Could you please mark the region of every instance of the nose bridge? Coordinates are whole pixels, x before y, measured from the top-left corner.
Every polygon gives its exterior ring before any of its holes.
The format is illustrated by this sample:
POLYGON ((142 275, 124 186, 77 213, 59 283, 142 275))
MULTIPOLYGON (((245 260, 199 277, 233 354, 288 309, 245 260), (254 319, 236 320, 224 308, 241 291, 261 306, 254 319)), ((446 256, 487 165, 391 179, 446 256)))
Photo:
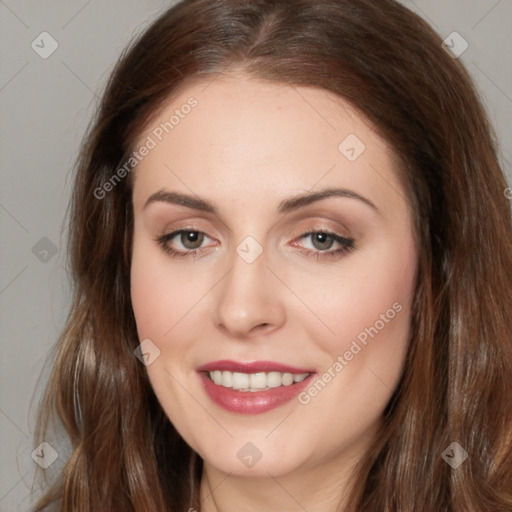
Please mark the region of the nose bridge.
POLYGON ((245 337, 258 328, 263 326, 267 329, 277 328, 284 320, 284 308, 280 300, 280 295, 277 289, 278 285, 267 267, 268 259, 264 249, 253 237, 247 237, 236 248, 230 259, 230 270, 221 282, 215 305, 215 322, 237 337, 245 337))

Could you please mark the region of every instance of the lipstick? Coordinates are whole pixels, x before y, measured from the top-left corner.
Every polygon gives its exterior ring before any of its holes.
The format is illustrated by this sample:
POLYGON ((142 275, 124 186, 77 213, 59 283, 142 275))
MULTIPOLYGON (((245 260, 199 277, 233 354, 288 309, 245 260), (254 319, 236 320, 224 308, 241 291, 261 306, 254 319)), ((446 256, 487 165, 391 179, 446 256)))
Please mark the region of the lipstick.
POLYGON ((220 360, 197 367, 197 371, 206 393, 213 402, 228 411, 241 414, 256 414, 263 413, 285 404, 297 396, 310 382, 311 378, 315 375, 315 371, 309 368, 298 368, 270 361, 239 362, 228 360, 220 360))

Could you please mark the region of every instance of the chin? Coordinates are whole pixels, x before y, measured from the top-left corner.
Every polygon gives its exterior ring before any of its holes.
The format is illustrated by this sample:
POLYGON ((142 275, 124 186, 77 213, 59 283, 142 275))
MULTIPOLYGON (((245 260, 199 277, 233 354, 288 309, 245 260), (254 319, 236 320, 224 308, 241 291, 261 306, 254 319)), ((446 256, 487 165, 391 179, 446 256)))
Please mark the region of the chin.
POLYGON ((234 476, 257 478, 282 477, 294 472, 304 466, 305 460, 296 455, 291 459, 278 452, 269 449, 264 447, 260 450, 255 444, 248 442, 240 448, 232 446, 226 448, 225 455, 219 456, 219 450, 212 450, 212 453, 207 453, 203 460, 206 464, 211 466, 220 472, 234 476))

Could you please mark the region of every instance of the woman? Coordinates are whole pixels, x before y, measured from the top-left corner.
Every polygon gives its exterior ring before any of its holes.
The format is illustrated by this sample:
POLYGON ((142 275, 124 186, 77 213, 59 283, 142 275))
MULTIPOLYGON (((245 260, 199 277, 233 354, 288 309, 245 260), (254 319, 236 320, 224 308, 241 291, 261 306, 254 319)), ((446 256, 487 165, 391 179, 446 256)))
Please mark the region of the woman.
POLYGON ((186 511, 272 510, 347 511, 512 511, 512 348, 509 331, 512 314, 512 225, 506 185, 487 118, 464 68, 447 54, 436 34, 419 18, 392 0, 249 1, 187 0, 166 11, 121 58, 111 78, 79 160, 72 202, 70 255, 76 292, 41 412, 39 443, 52 416, 63 422, 72 451, 60 477, 35 508, 39 510, 56 503, 61 510, 186 511))

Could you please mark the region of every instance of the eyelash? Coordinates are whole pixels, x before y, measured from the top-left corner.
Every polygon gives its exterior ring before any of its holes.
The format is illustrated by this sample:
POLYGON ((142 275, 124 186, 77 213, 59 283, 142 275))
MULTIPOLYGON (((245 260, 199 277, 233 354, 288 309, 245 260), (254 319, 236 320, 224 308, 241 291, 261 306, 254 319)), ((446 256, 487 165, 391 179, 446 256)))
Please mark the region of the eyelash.
MULTIPOLYGON (((320 230, 305 230, 299 234, 299 238, 305 238, 311 235, 322 234, 332 236, 335 242, 340 244, 340 248, 336 250, 325 251, 305 249, 299 250, 307 256, 317 260, 322 259, 336 259, 354 250, 355 248, 354 240, 337 234, 328 230, 318 229, 320 230)), ((154 240, 161 246, 164 251, 172 257, 181 258, 190 257, 194 258, 198 256, 202 249, 197 249, 185 251, 179 251, 169 246, 168 242, 177 236, 186 233, 199 233, 207 236, 204 232, 193 229, 182 229, 170 233, 159 236, 154 240)))

